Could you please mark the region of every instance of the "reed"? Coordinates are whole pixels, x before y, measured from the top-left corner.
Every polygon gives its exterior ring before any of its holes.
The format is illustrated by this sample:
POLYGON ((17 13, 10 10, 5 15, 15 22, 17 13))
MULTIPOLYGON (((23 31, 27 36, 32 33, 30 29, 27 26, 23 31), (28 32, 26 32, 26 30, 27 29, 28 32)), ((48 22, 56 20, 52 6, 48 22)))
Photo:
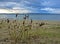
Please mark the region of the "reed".
MULTIPOLYGON (((16 44, 19 42, 17 41, 22 41, 22 42, 27 39, 25 38, 28 37, 29 33, 28 35, 28 30, 31 29, 31 26, 27 26, 29 27, 25 26, 25 21, 27 20, 24 20, 22 24, 24 25, 20 26, 20 28, 16 28, 17 26, 17 24, 15 25, 11 28, 10 26, 8 27, 8 31, 10 36, 11 42, 13 39, 14 42, 12 43, 16 44)), ((9 22, 7 23, 9 24, 9 22)), ((7 19, 7 21, 8 21, 8 20, 7 19)), ((15 23, 15 22, 14 21, 14 23, 15 23)), ((11 24, 10 23, 10 25, 11 25, 11 24)))

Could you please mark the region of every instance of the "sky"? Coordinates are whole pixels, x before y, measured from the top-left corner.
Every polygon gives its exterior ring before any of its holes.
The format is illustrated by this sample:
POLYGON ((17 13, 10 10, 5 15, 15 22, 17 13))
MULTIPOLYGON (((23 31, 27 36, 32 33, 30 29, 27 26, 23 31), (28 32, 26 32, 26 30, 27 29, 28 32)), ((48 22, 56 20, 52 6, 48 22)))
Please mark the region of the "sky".
POLYGON ((0 0, 0 13, 60 13, 60 0, 0 0))

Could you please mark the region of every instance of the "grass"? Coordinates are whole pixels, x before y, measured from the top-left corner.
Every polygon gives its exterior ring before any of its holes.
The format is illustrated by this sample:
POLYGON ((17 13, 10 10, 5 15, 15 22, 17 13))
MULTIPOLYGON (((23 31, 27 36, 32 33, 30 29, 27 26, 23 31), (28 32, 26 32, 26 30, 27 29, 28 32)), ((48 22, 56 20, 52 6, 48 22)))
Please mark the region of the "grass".
MULTIPOLYGON (((45 24, 41 26, 40 27, 40 22, 31 21, 33 22, 31 24, 30 21, 26 23, 24 22, 23 24, 23 20, 21 21, 15 20, 17 21, 11 20, 8 24, 7 21, 2 21, 4 22, 0 23, 0 44, 3 44, 1 43, 6 44, 60 44, 60 22, 58 25, 57 23, 53 24, 54 23, 50 24, 52 23, 45 24), (37 23, 37 24, 36 25, 36 23, 37 23), (57 24, 57 25, 56 26, 56 24, 57 24)), ((0 20, 0 22, 1 22, 1 21, 0 20)))

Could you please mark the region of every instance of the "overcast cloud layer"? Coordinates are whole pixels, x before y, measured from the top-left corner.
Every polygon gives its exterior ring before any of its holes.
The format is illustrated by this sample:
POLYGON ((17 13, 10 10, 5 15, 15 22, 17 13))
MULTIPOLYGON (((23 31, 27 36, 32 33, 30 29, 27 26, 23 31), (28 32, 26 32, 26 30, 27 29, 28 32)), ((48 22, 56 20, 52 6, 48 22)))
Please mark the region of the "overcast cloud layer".
POLYGON ((60 0, 0 0, 0 13, 60 13, 60 0), (15 10, 16 10, 16 11, 15 12, 15 10))

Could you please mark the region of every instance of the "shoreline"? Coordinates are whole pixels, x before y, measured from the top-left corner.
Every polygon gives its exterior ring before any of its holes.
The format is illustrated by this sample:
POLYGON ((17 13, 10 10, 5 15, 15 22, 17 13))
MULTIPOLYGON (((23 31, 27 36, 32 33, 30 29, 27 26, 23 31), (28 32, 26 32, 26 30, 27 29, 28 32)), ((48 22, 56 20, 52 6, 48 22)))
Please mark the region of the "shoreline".
MULTIPOLYGON (((36 23, 41 22, 43 22, 48 23, 46 22, 51 23, 56 23, 60 24, 60 21, 56 21, 50 20, 32 20, 34 22, 38 22, 36 23)), ((15 19, 9 19, 11 21, 15 21, 13 20, 20 21, 24 21, 22 18, 21 20, 15 19)), ((0 20, 1 22, 3 20, 4 21, 8 19, 1 19, 0 20)), ((26 21, 30 22, 31 20, 27 19, 26 21)))

